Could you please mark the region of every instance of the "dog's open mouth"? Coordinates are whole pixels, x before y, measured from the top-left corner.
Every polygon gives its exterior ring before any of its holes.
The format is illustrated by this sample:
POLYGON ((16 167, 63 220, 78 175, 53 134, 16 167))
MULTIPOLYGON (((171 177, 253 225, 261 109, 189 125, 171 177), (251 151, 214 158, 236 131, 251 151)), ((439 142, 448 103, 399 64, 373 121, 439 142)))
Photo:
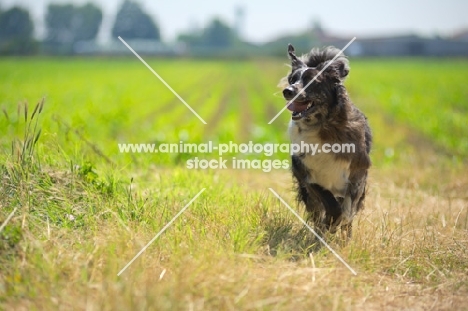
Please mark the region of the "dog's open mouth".
POLYGON ((312 101, 307 101, 301 102, 295 101, 290 104, 288 103, 287 109, 288 108, 291 112, 292 110, 292 119, 294 120, 298 120, 305 116, 310 109, 315 105, 312 101))

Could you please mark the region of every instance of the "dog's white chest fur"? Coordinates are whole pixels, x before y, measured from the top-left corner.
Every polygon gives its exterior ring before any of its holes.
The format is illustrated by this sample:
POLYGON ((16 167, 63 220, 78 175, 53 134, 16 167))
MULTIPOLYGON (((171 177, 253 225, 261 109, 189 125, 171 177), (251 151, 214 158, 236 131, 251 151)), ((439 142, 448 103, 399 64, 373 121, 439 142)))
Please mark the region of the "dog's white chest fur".
POLYGON ((301 145, 301 141, 304 144, 318 144, 317 152, 313 155, 309 151, 305 154, 303 153, 308 150, 302 150, 296 155, 301 155, 300 159, 307 168, 309 172, 308 182, 317 184, 330 191, 336 197, 345 197, 350 171, 350 162, 345 160, 337 159, 331 151, 328 153, 324 153, 322 149, 322 142, 318 135, 318 130, 299 130, 299 126, 292 119, 289 125, 289 132, 291 143, 301 145))

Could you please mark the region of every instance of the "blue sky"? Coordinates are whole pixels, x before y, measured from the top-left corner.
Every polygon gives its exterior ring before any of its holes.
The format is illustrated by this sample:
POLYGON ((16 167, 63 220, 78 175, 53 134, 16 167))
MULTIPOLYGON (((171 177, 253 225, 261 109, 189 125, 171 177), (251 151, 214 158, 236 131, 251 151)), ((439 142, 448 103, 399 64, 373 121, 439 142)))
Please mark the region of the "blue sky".
MULTIPOLYGON (((183 0, 138 0, 147 12, 154 17, 161 27, 163 39, 169 41, 174 40, 177 34, 194 26, 201 27, 214 16, 218 16, 233 25, 235 18, 235 8, 242 7, 245 11, 245 15, 242 30, 243 36, 250 41, 259 42, 267 41, 281 34, 293 34, 310 26, 314 20, 320 21, 325 29, 337 34, 352 37, 409 33, 428 35, 438 34, 449 35, 461 29, 468 28, 468 1, 464 0, 414 0, 374 1, 370 0, 334 1, 291 0, 287 1, 261 0, 201 0, 197 1, 183 0)), ((39 36, 44 33, 43 20, 44 10, 48 3, 84 3, 90 0, 0 0, 0 6, 4 8, 15 4, 29 8, 38 27, 37 32, 39 36)), ((96 0, 92 1, 102 7, 105 13, 104 28, 109 28, 119 6, 123 0, 96 0)), ((104 31, 100 36, 102 40, 106 40, 108 36, 104 31)))

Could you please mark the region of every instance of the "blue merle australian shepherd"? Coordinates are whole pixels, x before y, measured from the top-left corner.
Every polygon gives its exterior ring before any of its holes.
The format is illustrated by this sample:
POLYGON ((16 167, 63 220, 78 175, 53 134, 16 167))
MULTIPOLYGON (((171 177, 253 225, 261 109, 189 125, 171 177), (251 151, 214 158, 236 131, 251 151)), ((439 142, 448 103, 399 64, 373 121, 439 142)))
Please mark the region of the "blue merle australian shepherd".
POLYGON ((337 48, 312 49, 308 54, 297 57, 293 46, 289 45, 288 52, 291 63, 291 72, 282 80, 283 96, 288 102, 288 109, 293 113, 288 127, 292 144, 318 144, 318 146, 340 144, 353 144, 353 152, 318 152, 314 154, 302 151, 292 155, 292 172, 297 185, 297 199, 304 204, 308 213, 308 219, 321 234, 328 232, 334 233, 339 227, 348 240, 351 236, 353 217, 363 208, 368 172, 371 163, 369 155, 372 138, 370 129, 366 117, 352 102, 343 83, 350 70, 348 59, 342 54, 330 63, 340 52, 337 48), (326 67, 322 74, 317 74, 326 67), (306 85, 313 80, 305 90, 306 85))

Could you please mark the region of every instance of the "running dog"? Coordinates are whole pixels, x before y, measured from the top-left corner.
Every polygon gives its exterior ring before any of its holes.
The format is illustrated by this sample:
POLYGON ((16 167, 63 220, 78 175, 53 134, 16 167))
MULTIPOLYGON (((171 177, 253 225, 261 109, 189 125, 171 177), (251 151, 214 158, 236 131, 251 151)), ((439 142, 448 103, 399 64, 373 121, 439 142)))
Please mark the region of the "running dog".
POLYGON ((372 135, 366 117, 352 102, 343 83, 350 70, 348 59, 338 49, 331 47, 320 49, 313 49, 307 54, 297 58, 293 45, 288 45, 288 53, 291 63, 291 72, 279 83, 283 90, 283 95, 292 114, 289 126, 289 133, 292 145, 319 144, 318 152, 312 155, 308 149, 292 154, 292 175, 296 182, 298 202, 303 202, 308 213, 308 221, 313 223, 316 229, 323 234, 327 232, 335 233, 339 227, 347 240, 351 237, 353 217, 363 208, 368 173, 371 163, 369 155, 371 147, 372 135), (343 151, 342 146, 346 146, 347 150, 343 151))

